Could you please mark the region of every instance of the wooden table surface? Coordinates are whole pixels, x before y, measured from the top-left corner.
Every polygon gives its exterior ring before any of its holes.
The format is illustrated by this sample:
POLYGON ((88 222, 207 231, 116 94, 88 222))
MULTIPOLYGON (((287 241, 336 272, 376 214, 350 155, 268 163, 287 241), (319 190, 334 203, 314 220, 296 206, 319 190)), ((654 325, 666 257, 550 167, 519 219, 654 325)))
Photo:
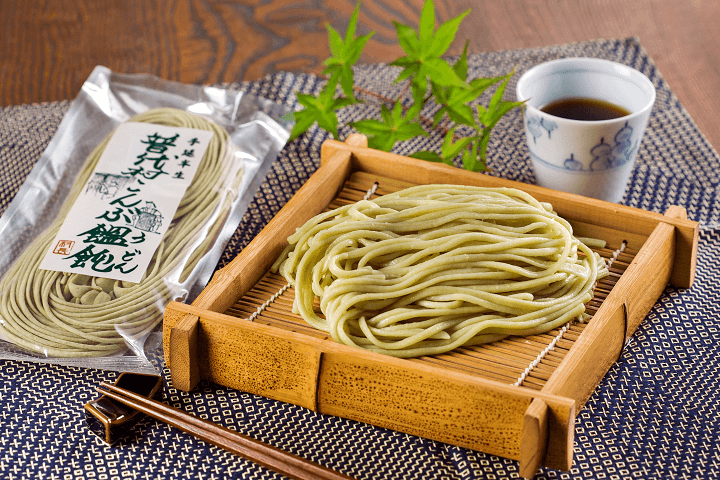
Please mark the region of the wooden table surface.
MULTIPOLYGON (((191 83, 212 83, 255 79, 276 71, 319 73, 328 54, 326 21, 344 33, 355 2, 348 0, 103 0, 40 0, 36 1, 0 0, 0 106, 73 99, 95 65, 104 65, 120 72, 148 72, 167 79, 191 83)), ((720 7, 717 0, 502 0, 436 0, 437 21, 443 21, 471 8, 471 12, 464 21, 450 53, 458 53, 467 38, 470 42, 470 52, 493 51, 597 39, 637 36, 691 116, 716 148, 720 147, 720 61, 720 7)), ((377 32, 365 49, 361 62, 389 61, 400 55, 392 19, 416 27, 423 0, 364 0, 357 33, 377 32)))

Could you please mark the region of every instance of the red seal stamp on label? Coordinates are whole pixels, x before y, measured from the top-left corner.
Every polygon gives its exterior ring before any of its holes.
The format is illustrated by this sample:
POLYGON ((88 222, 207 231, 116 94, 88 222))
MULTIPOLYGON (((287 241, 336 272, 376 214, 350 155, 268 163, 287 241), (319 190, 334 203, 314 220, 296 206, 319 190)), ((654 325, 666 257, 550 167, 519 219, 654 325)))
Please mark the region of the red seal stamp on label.
POLYGON ((54 254, 65 255, 69 255, 75 243, 74 241, 63 240, 59 240, 56 245, 53 251, 54 254))

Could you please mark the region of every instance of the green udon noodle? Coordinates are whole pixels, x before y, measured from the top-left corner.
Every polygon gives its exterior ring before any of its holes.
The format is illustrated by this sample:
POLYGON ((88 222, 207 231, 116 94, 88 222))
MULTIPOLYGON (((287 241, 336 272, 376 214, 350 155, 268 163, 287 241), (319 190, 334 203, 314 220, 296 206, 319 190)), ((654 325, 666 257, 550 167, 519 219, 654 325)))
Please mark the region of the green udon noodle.
POLYGON ((335 341, 398 357, 413 357, 443 353, 456 348, 499 340, 509 335, 530 335, 545 332, 575 319, 584 320, 585 304, 592 298, 595 282, 608 273, 603 258, 573 236, 571 224, 528 194, 515 189, 440 185, 418 186, 370 200, 364 200, 316 216, 289 238, 289 246, 273 266, 295 289, 294 311, 313 327, 329 333, 335 341), (323 318, 313 310, 314 299, 318 297, 323 318))
POLYGON ((84 275, 41 270, 39 266, 73 203, 86 184, 109 140, 110 135, 90 154, 55 222, 28 247, 14 263, 0 282, 0 333, 18 346, 51 357, 83 357, 115 354, 126 348, 125 338, 140 337, 154 328, 161 321, 164 305, 174 296, 172 285, 185 280, 199 260, 212 246, 232 199, 223 190, 237 184, 241 173, 231 156, 226 156, 229 135, 223 128, 198 116, 176 109, 163 108, 150 110, 134 117, 130 121, 209 130, 215 133, 193 179, 180 203, 173 220, 140 283, 122 282, 84 275))

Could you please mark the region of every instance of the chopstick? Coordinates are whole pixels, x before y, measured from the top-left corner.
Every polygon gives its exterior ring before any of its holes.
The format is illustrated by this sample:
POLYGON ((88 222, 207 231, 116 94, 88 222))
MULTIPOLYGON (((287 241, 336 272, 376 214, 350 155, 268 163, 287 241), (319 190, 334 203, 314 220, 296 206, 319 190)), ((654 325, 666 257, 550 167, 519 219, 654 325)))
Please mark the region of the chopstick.
POLYGON ((352 480, 352 478, 288 452, 264 443, 256 439, 186 413, 178 409, 106 382, 102 382, 97 390, 106 396, 192 435, 202 440, 231 452, 290 478, 301 480, 310 479, 333 480, 352 480))

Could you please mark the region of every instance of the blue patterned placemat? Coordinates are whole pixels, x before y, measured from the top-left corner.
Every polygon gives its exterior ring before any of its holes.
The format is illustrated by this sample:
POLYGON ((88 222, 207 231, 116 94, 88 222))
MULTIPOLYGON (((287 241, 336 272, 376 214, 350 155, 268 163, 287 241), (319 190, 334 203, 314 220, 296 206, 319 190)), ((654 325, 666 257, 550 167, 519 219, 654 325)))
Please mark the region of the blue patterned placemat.
MULTIPOLYGON (((570 472, 542 469, 536 478, 720 478, 720 403, 717 399, 720 350, 720 292, 716 289, 720 268, 720 236, 716 195, 720 159, 661 77, 659 72, 636 39, 587 42, 542 48, 473 55, 470 59, 470 75, 497 75, 517 67, 515 79, 528 67, 543 61, 568 56, 591 56, 619 61, 643 71, 656 85, 658 96, 624 203, 660 213, 673 203, 688 208, 689 217, 702 223, 696 284, 689 290, 667 289, 581 412, 575 426, 574 466, 570 472)), ((128 438, 115 447, 107 447, 85 428, 82 406, 96 397, 95 386, 118 377, 115 372, 12 361, 0 361, 0 479, 62 478, 95 479, 107 478, 168 479, 281 478, 273 473, 156 421, 146 420, 133 429, 128 438)), ((519 479, 517 462, 318 413, 296 406, 206 383, 190 394, 169 388, 169 370, 163 369, 165 402, 361 479, 519 479)), ((0 213, 6 207, 52 137, 70 102, 0 108, 0 213)), ((218 265, 225 265, 257 234, 319 166, 320 145, 328 136, 316 128, 286 147, 271 170, 218 265)), ((534 179, 517 111, 502 119, 489 144, 489 161, 495 175, 531 183, 534 179)), ((230 85, 293 107, 296 92, 315 93, 323 84, 316 76, 281 73, 253 82, 230 85)), ((393 71, 382 64, 357 68, 358 83, 381 93, 393 94, 393 71)), ((402 155, 419 148, 439 148, 438 138, 400 144, 396 151, 402 155)), ((372 109, 361 106, 343 110, 343 121, 370 116, 372 109)), ((507 97, 513 98, 514 84, 510 84, 507 97)))

